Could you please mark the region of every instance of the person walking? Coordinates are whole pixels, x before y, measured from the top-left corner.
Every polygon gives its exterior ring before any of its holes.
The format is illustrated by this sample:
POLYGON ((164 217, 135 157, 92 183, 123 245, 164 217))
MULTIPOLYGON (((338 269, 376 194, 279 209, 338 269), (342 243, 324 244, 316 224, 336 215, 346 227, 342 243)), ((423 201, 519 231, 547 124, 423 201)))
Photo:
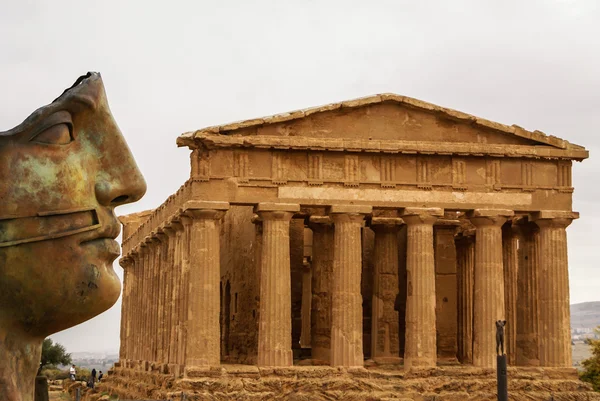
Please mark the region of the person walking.
POLYGON ((71 380, 75 381, 76 376, 76 372, 75 365, 72 365, 72 366, 69 371, 70 376, 71 380))
POLYGON ((102 371, 99 371, 98 382, 100 382, 102 380, 103 376, 103 375, 102 371))

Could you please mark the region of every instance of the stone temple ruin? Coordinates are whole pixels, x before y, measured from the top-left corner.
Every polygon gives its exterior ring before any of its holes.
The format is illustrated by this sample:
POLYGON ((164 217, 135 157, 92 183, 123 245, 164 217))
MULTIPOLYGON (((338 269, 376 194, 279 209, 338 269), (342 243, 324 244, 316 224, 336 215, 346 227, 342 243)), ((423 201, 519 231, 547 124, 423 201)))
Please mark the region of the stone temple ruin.
POLYGON ((588 150, 559 138, 514 126, 508 126, 398 95, 386 94, 185 133, 176 142, 191 149, 191 175, 179 190, 154 210, 122 217, 124 283, 120 358, 104 388, 123 397, 168 398, 184 392, 189 399, 424 399, 495 399, 495 320, 508 320, 506 338, 510 399, 595 399, 588 386, 578 381, 571 360, 568 269, 566 228, 579 214, 572 210, 571 162, 588 158, 588 150))

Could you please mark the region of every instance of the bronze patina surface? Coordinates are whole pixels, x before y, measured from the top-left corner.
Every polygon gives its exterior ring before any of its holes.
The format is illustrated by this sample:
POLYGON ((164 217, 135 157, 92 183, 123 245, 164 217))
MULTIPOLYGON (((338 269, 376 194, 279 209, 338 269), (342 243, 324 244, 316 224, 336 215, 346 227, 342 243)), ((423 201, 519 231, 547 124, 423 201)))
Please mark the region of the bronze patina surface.
POLYGON ((33 399, 35 375, 39 365, 42 341, 46 336, 81 323, 105 311, 115 303, 120 293, 120 283, 111 265, 121 252, 116 239, 121 229, 114 212, 115 207, 140 200, 146 190, 146 184, 110 111, 101 77, 98 73, 87 73, 52 103, 37 110, 20 125, 6 132, 0 132, 0 401, 28 401, 33 399))

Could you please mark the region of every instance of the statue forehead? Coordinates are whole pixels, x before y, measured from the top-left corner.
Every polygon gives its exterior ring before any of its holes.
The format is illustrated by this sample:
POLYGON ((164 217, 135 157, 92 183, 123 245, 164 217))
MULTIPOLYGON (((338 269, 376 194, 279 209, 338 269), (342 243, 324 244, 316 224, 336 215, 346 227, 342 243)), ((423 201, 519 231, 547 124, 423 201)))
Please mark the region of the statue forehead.
POLYGON ((62 110, 83 107, 94 111, 101 107, 107 107, 104 87, 100 73, 90 72, 78 78, 75 83, 51 103, 36 110, 19 125, 7 131, 0 131, 0 147, 3 142, 10 141, 15 135, 32 130, 43 120, 54 113, 62 110))

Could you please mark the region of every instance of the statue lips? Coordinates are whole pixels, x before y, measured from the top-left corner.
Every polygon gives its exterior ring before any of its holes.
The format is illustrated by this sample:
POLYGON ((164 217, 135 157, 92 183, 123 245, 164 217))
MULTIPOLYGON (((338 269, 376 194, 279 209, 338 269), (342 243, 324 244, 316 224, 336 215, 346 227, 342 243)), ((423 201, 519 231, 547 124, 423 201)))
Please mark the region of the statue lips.
POLYGON ((119 243, 115 240, 120 232, 120 226, 115 219, 111 219, 112 221, 96 231, 89 232, 80 242, 80 246, 94 246, 100 251, 100 255, 104 256, 112 262, 114 260, 120 255, 121 251, 119 243))

